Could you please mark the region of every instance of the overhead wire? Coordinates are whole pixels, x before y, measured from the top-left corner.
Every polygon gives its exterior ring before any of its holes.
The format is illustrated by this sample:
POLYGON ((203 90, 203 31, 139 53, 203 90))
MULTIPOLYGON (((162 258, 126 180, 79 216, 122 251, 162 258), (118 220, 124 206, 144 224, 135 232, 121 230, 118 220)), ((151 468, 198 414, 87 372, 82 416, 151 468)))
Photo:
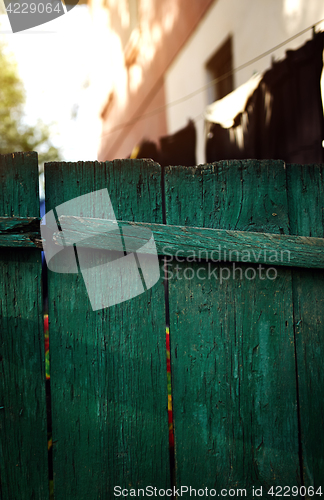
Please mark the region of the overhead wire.
POLYGON ((114 127, 108 131, 101 134, 101 137, 106 136, 130 126, 141 120, 145 119, 161 112, 168 108, 182 103, 203 92, 229 76, 244 69, 279 49, 310 30, 314 32, 317 25, 323 23, 324 19, 320 20, 289 38, 257 56, 233 69, 214 79, 203 86, 188 94, 182 97, 158 107, 151 111, 137 116, 130 120, 114 127))

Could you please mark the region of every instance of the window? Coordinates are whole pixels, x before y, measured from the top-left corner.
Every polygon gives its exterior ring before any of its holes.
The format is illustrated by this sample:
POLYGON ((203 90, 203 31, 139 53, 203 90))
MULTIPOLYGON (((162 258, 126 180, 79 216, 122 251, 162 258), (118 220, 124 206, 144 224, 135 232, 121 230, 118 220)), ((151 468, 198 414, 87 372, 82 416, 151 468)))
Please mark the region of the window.
MULTIPOLYGON (((103 0, 103 6, 107 8, 109 13, 110 23, 115 33, 119 36, 123 50, 125 50, 134 31, 139 30, 139 19, 138 0, 103 0)), ((81 1, 88 1, 86 0, 78 0, 81 1)))
POLYGON ((130 41, 134 32, 134 31, 138 31, 138 26, 139 22, 138 15, 138 0, 127 0, 124 4, 125 13, 124 24, 122 24, 122 28, 123 27, 121 40, 124 50, 131 42, 130 41))
POLYGON ((124 49, 125 63, 128 68, 135 63, 138 55, 139 47, 140 34, 138 14, 138 4, 137 0, 128 0, 128 6, 129 18, 128 29, 125 36, 123 45, 124 49))
POLYGON ((131 33, 137 26, 138 24, 138 9, 137 0, 128 0, 129 11, 130 25, 130 29, 131 33))
POLYGON ((209 60, 206 65, 207 77, 208 83, 214 80, 224 76, 212 86, 208 88, 207 92, 208 104, 210 104, 216 100, 220 99, 234 90, 233 77, 233 73, 231 73, 233 69, 232 44, 232 37, 229 37, 217 51, 209 60))

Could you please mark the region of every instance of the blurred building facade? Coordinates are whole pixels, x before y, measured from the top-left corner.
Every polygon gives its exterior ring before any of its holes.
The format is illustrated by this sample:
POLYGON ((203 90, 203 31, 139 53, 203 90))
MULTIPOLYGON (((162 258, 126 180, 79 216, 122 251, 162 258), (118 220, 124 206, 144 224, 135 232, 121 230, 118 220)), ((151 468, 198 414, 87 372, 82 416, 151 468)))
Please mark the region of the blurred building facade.
MULTIPOLYGON (((324 2, 320 0, 89 0, 94 23, 99 29, 107 31, 107 46, 100 47, 102 64, 106 67, 106 79, 102 84, 103 92, 100 105, 102 129, 98 159, 102 161, 128 157, 137 145, 144 139, 158 143, 160 138, 175 133, 187 125, 190 118, 194 120, 197 132, 196 163, 205 163, 205 132, 204 113, 206 106, 223 97, 249 80, 253 74, 265 72, 275 60, 283 59, 286 51, 300 46, 313 36, 310 30, 260 59, 255 58, 324 18, 324 2), (254 61, 245 67, 238 69, 248 61, 254 61), (217 78, 217 83, 211 84, 217 78)), ((323 24, 315 26, 317 30, 323 29, 323 24)))

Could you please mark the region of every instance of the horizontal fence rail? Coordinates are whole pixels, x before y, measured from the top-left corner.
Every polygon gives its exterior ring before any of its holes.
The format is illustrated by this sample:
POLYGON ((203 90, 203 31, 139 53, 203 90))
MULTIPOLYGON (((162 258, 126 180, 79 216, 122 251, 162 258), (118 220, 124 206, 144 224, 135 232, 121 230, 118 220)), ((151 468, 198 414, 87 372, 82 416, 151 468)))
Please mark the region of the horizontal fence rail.
MULTIPOLYGON (((77 234, 79 247, 116 251, 120 249, 120 230, 127 231, 128 251, 151 254, 155 253, 151 246, 144 247, 147 240, 139 238, 137 229, 145 229, 152 232, 156 245, 156 250, 159 256, 170 256, 224 262, 260 263, 269 265, 288 266, 312 268, 324 268, 324 239, 312 237, 274 234, 246 231, 241 231, 201 228, 195 227, 121 221, 70 216, 61 216, 60 221, 64 226, 64 246, 73 246, 77 234), (133 235, 130 230, 134 231, 133 235)), ((15 247, 31 247, 42 248, 43 244, 39 230, 40 218, 0 218, 0 246, 15 247)), ((61 237, 62 231, 54 233, 52 243, 58 246, 62 246, 63 242, 61 237)))

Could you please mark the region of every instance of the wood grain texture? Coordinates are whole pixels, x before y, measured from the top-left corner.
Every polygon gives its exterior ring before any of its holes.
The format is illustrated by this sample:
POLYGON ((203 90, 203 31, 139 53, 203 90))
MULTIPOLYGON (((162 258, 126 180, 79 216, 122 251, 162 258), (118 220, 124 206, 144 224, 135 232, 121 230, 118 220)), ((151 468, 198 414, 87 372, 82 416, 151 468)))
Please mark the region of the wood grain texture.
POLYGON ((0 234, 5 233, 21 233, 35 231, 39 231, 40 217, 0 217, 0 234))
MULTIPOLYGON (((64 245, 70 246, 74 244, 76 234, 78 239, 82 238, 79 247, 119 251, 120 230, 126 230, 128 235, 128 249, 142 253, 172 256, 230 262, 248 262, 272 265, 314 268, 324 268, 324 239, 322 238, 228 230, 124 221, 112 221, 105 219, 62 215, 59 222, 64 223, 64 245), (153 234, 155 240, 156 248, 145 246, 147 238, 146 230, 153 234)), ((0 218, 0 246, 13 247, 31 247, 42 248, 42 242, 39 227, 40 218, 0 218)), ((53 244, 62 245, 61 232, 53 233, 53 244)))
MULTIPOLYGON (((169 289, 171 356, 177 485, 186 484, 196 488, 247 488, 247 497, 251 497, 251 486, 267 488, 273 485, 300 485, 299 469, 297 399, 294 349, 291 271, 286 268, 276 269, 277 279, 250 279, 257 266, 242 264, 236 268, 234 276, 232 267, 227 264, 169 262, 169 289), (208 279, 200 279, 202 267, 208 279), (229 278, 221 281, 221 273, 229 278)), ((196 226, 232 230, 285 234, 289 234, 289 227, 286 185, 286 171, 282 161, 248 161, 223 162, 191 168, 171 167, 166 169, 166 224, 196 226)))
MULTIPOLYGON (((48 496, 47 435, 45 385, 44 339, 43 328, 41 288, 41 258, 40 251, 35 249, 1 249, 0 254, 0 442, 0 500, 28 500, 32 499, 45 500, 48 496)), ((8 217, 39 217, 38 184, 38 166, 36 153, 16 153, 11 155, 0 156, 0 215, 8 217)))
MULTIPOLYGON (((162 225, 161 168, 152 162, 132 161, 53 163, 46 165, 47 212, 65 201, 107 187, 121 227, 149 229, 154 235, 160 256, 168 244, 171 355, 177 486, 187 485, 196 488, 247 488, 247 497, 251 499, 251 488, 305 484, 317 488, 324 485, 324 457, 321 430, 324 424, 324 377, 322 368, 324 352, 324 271, 282 266, 282 262, 264 261, 262 255, 253 263, 253 253, 263 248, 289 249, 295 254, 288 264, 315 267, 323 266, 324 194, 323 165, 286 165, 278 161, 222 162, 195 168, 168 167, 165 174, 166 226, 162 225), (219 241, 225 251, 250 250, 250 263, 234 257, 232 263, 206 262, 206 255, 194 263, 191 251, 211 250, 219 241), (171 255, 181 258, 171 262, 171 255)), ((60 500, 113 498, 113 487, 144 488, 148 485, 159 488, 170 488, 168 434, 164 288, 161 282, 135 298, 103 310, 92 311, 81 274, 49 274, 51 368, 55 497, 60 500)), ((40 251, 34 248, 0 248, 1 291, 0 296, 0 500, 47 499, 48 488, 44 356, 40 251)), ((39 217, 37 154, 0 155, 0 245, 6 241, 15 246, 37 245, 39 217)), ((133 239, 136 248, 145 241, 133 239)))
POLYGON ((42 249, 42 245, 40 235, 40 217, 0 217, 0 247, 23 247, 38 248, 42 249))
MULTIPOLYGON (((324 270, 319 271, 295 269, 293 275, 294 325, 295 329, 299 396, 303 479, 306 486, 324 487, 324 444, 321 430, 324 426, 324 376, 323 372, 324 344, 324 270)), ((324 165, 287 165, 289 210, 291 233, 306 236, 324 237, 324 165)))
MULTIPOLYGON (((73 245, 76 236, 83 239, 78 245, 85 248, 119 250, 119 229, 128 231, 128 248, 139 253, 153 254, 157 251, 158 255, 172 256, 210 260, 214 261, 259 263, 271 265, 304 267, 311 268, 324 268, 324 239, 298 236, 215 229, 123 221, 109 221, 103 219, 69 216, 61 216, 60 221, 64 223, 64 245, 73 245), (154 236, 156 248, 144 246, 150 233, 154 236), (143 230, 143 235, 139 230, 143 230)), ((53 235, 53 241, 58 245, 62 245, 61 235, 59 231, 53 235)))
MULTIPOLYGON (((53 431, 54 485, 55 497, 61 500, 81 499, 92 500, 113 498, 113 487, 142 488, 148 485, 164 488, 170 485, 169 472, 168 432, 164 289, 162 281, 146 292, 129 301, 97 311, 92 311, 81 274, 60 274, 49 272, 49 321, 53 431)), ((63 202, 99 189, 107 188, 117 218, 162 223, 161 174, 160 166, 151 162, 128 160, 103 163, 92 162, 66 163, 53 163, 45 165, 46 193, 46 211, 51 210, 63 202)))

